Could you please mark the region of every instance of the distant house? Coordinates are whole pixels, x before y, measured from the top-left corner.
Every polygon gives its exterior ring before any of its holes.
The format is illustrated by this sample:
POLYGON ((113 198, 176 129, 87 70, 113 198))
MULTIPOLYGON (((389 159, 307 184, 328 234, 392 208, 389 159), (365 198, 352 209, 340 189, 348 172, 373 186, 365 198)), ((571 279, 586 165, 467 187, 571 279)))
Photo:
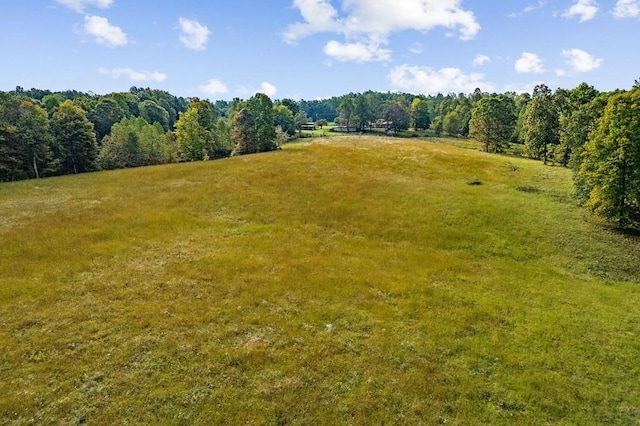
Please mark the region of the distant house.
POLYGON ((375 122, 369 122, 369 127, 372 128, 382 129, 381 128, 387 129, 391 127, 393 123, 389 121, 383 121, 379 120, 375 122))
POLYGON ((316 124, 313 122, 309 122, 307 123, 301 124, 300 128, 302 129, 300 130, 316 130, 316 124))

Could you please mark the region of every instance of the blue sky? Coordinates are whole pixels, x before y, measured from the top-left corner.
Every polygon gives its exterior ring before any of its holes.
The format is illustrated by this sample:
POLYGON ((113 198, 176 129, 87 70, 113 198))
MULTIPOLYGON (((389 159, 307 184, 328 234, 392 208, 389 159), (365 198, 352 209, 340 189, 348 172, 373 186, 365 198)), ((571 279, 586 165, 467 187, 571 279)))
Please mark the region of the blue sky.
POLYGON ((552 88, 572 88, 585 81, 600 90, 628 89, 640 75, 640 0, 219 0, 144 1, 138 0, 30 0, 4 2, 0 10, 0 90, 12 90, 17 86, 56 90, 73 89, 101 94, 128 90, 132 85, 166 90, 178 96, 217 99, 248 98, 260 90, 273 98, 314 99, 370 90, 433 94, 455 92, 471 93, 477 86, 484 91, 529 91, 540 82, 552 88))

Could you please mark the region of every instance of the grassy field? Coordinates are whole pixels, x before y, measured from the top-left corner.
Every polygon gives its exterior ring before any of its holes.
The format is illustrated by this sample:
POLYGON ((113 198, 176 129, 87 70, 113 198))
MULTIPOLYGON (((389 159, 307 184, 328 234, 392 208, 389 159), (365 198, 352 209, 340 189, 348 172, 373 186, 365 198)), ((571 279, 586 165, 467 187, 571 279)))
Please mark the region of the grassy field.
POLYGON ((315 138, 287 145, 280 151, 215 161, 131 169, 0 185, 0 424, 400 424, 640 424, 640 244, 638 238, 619 234, 593 223, 571 200, 571 172, 524 159, 491 155, 441 142, 351 136, 331 139, 315 138))

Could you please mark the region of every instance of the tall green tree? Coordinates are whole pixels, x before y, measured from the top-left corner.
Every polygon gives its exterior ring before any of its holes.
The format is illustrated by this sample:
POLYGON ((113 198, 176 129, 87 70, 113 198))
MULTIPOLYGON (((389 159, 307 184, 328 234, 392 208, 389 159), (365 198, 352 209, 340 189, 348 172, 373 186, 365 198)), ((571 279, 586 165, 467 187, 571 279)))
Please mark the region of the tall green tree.
POLYGON ((188 161, 193 161, 224 157, 229 156, 232 150, 230 144, 230 140, 229 133, 225 125, 220 125, 221 118, 217 118, 217 111, 212 103, 194 97, 190 102, 185 112, 181 112, 178 120, 175 125, 175 132, 176 142, 183 158, 188 161))
POLYGON ((254 125, 254 134, 257 141, 259 152, 271 151, 277 149, 275 127, 274 122, 273 103, 267 95, 262 93, 258 93, 247 101, 247 108, 253 117, 254 125))
POLYGON ((421 97, 415 97, 412 102, 410 109, 411 125, 416 131, 420 130, 424 130, 428 129, 431 124, 431 121, 429 113, 429 105, 426 100, 421 97))
POLYGON ((581 166, 578 174, 581 178, 578 182, 586 187, 580 190, 588 194, 585 205, 590 210, 597 215, 616 224, 620 229, 640 228, 640 88, 629 92, 620 93, 610 97, 597 129, 590 136, 586 145, 581 166))
POLYGON ((310 121, 310 119, 304 111, 300 111, 294 115, 294 122, 295 126, 298 130, 299 136, 303 135, 302 134, 302 126, 310 121))
MULTIPOLYGON (((242 108, 233 116, 231 135, 235 145, 235 152, 238 154, 249 154, 274 150, 278 148, 276 137, 276 130, 274 120, 274 110, 273 103, 269 97, 262 93, 258 93, 245 102, 237 105, 242 108)), ((293 118, 297 126, 300 112, 293 118)))
POLYGON ((354 113, 357 124, 358 129, 360 132, 364 132, 366 126, 371 122, 375 121, 376 118, 374 113, 373 104, 373 100, 370 94, 358 94, 355 98, 353 103, 354 109, 354 113))
POLYGON ((232 136, 235 146, 235 152, 240 155, 256 153, 259 152, 259 148, 258 141, 255 135, 255 118, 249 109, 245 107, 233 115, 232 136))
POLYGON ((54 141, 50 132, 50 121, 46 110, 36 103, 17 94, 0 94, 0 180, 16 180, 32 178, 37 178, 54 173, 58 165, 52 149, 54 141))
POLYGON ((64 174, 79 173, 91 171, 95 170, 97 166, 96 161, 98 150, 93 124, 88 118, 84 110, 77 106, 71 101, 67 100, 60 104, 52 117, 52 128, 59 150, 59 157, 62 163, 60 171, 64 174))
POLYGON ((338 117, 340 123, 345 125, 348 130, 351 125, 352 119, 355 113, 355 107, 353 98, 349 94, 343 98, 343 99, 337 109, 338 117))
POLYGON ((22 167, 26 174, 26 178, 34 177, 39 178, 43 175, 54 173, 58 166, 59 162, 54 160, 53 152, 51 147, 53 140, 50 130, 50 124, 48 114, 46 110, 38 105, 28 100, 23 100, 19 106, 18 115, 16 126, 17 131, 15 135, 20 142, 20 151, 23 165, 22 167))
POLYGON ((16 136, 17 130, 15 122, 17 119, 17 112, 21 101, 18 97, 11 94, 0 92, 0 181, 7 181, 20 179, 19 173, 20 169, 20 149, 19 142, 16 136))
POLYGON ((389 124, 389 128, 395 131, 403 131, 408 129, 410 125, 410 113, 408 108, 404 104, 404 103, 398 100, 390 101, 385 103, 383 108, 384 112, 384 118, 389 124))
POLYGON ((546 165, 553 147, 559 143, 559 115, 551 91, 545 84, 535 86, 533 93, 532 99, 527 105, 524 117, 524 140, 526 148, 531 157, 543 160, 546 165))
POLYGON ((471 112, 470 129, 470 137, 471 137, 483 143, 486 152, 502 152, 507 147, 512 136, 516 125, 515 106, 513 99, 503 95, 494 95, 490 96, 484 96, 476 102, 471 112))
POLYGON ((296 132, 296 124, 294 120, 294 115, 290 109, 286 106, 282 104, 274 105, 274 123, 276 127, 280 127, 282 131, 286 133, 290 136, 294 136, 296 132))
POLYGON ((571 91, 567 91, 564 106, 561 111, 559 117, 559 122, 560 126, 559 135, 560 143, 556 150, 556 155, 563 166, 568 166, 571 162, 575 169, 581 163, 580 156, 585 143, 587 142, 589 133, 594 130, 597 125, 597 120, 601 115, 605 107, 599 113, 592 103, 599 93, 594 87, 583 83, 571 91))

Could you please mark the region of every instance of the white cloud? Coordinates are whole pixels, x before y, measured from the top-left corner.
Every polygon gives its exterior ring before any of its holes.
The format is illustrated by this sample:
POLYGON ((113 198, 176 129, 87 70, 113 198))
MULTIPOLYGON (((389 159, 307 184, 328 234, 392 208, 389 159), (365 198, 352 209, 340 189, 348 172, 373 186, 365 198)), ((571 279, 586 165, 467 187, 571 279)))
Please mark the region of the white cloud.
POLYGON ((376 61, 388 61, 391 55, 391 51, 387 49, 383 49, 377 44, 373 43, 365 44, 360 42, 343 44, 336 41, 330 41, 324 48, 324 53, 328 56, 344 62, 347 61, 363 62, 376 61))
POLYGON ((215 79, 210 79, 207 83, 198 87, 199 91, 204 94, 209 95, 215 95, 227 93, 228 89, 224 83, 219 80, 215 79))
POLYGON ((83 18, 85 22, 83 27, 84 33, 93 37, 97 43, 106 45, 110 47, 114 47, 126 45, 128 43, 127 36, 119 27, 110 24, 108 20, 104 17, 87 15, 83 18))
POLYGON ((596 15, 599 9, 595 0, 577 0, 575 4, 568 9, 562 16, 567 18, 571 18, 575 16, 580 16, 580 22, 584 22, 593 19, 596 15))
POLYGON ((93 6, 104 9, 111 7, 113 3, 113 0, 54 0, 58 3, 67 7, 75 12, 82 13, 86 7, 93 6))
POLYGON ((277 88, 272 84, 268 82, 264 82, 261 84, 261 88, 260 92, 265 94, 270 97, 273 97, 277 92, 277 88))
POLYGON ((141 81, 148 81, 161 82, 168 78, 166 74, 158 72, 136 71, 130 68, 115 68, 111 69, 103 68, 99 69, 100 74, 109 76, 115 79, 117 79, 123 76, 127 77, 132 81, 140 82, 141 81))
POLYGON ((481 54, 477 54, 474 59, 472 63, 473 67, 479 67, 491 61, 491 59, 489 56, 481 54))
POLYGON ((331 4, 325 0, 294 0, 294 7, 298 8, 305 22, 293 24, 289 25, 287 30, 284 34, 285 41, 292 43, 300 39, 315 33, 334 31, 339 31, 340 25, 336 19, 338 14, 331 4))
POLYGON ((211 31, 205 26, 199 23, 198 21, 180 17, 179 20, 179 26, 182 33, 179 38, 185 47, 194 50, 205 50, 211 31))
POLYGON ((390 34, 410 30, 426 32, 438 27, 459 31, 460 39, 467 40, 474 38, 481 28, 472 12, 461 8, 462 0, 341 0, 342 15, 335 9, 329 0, 294 0, 294 7, 300 11, 303 21, 288 26, 283 36, 286 42, 293 43, 300 39, 318 33, 329 32, 345 36, 345 43, 333 42, 330 48, 342 51, 347 48, 357 50, 359 54, 337 55, 347 60, 351 56, 356 60, 385 60, 379 57, 390 57, 390 51, 371 47, 387 44, 390 34), (362 59, 367 57, 376 59, 362 59))
POLYGON ((640 0, 618 0, 615 7, 613 13, 615 18, 631 18, 640 16, 640 0))
POLYGON ((523 52, 522 56, 515 62, 515 70, 519 73, 542 73, 545 71, 543 67, 542 60, 535 54, 527 52, 523 52))
POLYGON ((560 77, 564 76, 566 75, 566 71, 563 69, 556 69, 555 72, 556 75, 560 77))
POLYGON ((569 64, 575 72, 587 72, 597 68, 602 64, 603 60, 596 57, 582 50, 578 49, 572 49, 568 50, 563 50, 562 55, 566 58, 567 64, 569 64))
POLYGON ((413 93, 422 93, 431 94, 457 92, 471 93, 477 88, 490 92, 494 90, 494 86, 484 80, 485 75, 477 73, 466 74, 458 68, 444 68, 439 70, 435 70, 429 67, 412 66, 407 64, 398 66, 391 70, 388 77, 394 89, 406 91, 413 93))
POLYGON ((519 17, 524 15, 535 11, 541 9, 545 6, 546 2, 545 0, 539 0, 537 4, 533 5, 529 5, 524 8, 521 12, 513 13, 508 16, 512 17, 519 17))

